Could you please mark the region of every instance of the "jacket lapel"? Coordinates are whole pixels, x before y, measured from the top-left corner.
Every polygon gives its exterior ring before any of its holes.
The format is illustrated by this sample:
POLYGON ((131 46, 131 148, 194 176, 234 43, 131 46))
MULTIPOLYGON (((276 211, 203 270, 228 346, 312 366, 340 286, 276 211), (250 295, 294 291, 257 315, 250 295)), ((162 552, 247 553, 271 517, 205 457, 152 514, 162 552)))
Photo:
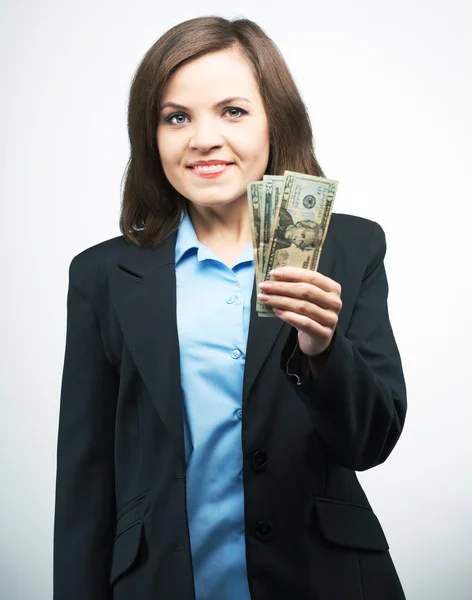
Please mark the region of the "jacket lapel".
POLYGON ((176 313, 175 247, 176 234, 174 233, 163 241, 157 248, 149 249, 127 244, 118 261, 110 268, 109 277, 112 299, 123 333, 126 344, 155 404, 160 417, 169 431, 180 438, 182 419, 180 371, 180 361, 176 313))
POLYGON ((246 355, 243 386, 243 406, 246 401, 250 391, 275 341, 285 324, 282 320, 277 317, 259 317, 256 312, 256 298, 258 291, 256 284, 254 284, 251 301, 251 310, 246 355))

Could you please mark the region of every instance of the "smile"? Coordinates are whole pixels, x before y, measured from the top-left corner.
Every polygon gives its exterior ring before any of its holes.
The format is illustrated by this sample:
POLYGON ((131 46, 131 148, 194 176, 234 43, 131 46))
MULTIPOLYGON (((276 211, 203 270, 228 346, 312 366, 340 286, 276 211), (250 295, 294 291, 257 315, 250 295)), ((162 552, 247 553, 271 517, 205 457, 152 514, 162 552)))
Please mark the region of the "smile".
POLYGON ((206 178, 213 178, 217 177, 227 171, 233 165, 230 163, 221 163, 223 164, 200 165, 196 165, 188 167, 195 175, 206 178))

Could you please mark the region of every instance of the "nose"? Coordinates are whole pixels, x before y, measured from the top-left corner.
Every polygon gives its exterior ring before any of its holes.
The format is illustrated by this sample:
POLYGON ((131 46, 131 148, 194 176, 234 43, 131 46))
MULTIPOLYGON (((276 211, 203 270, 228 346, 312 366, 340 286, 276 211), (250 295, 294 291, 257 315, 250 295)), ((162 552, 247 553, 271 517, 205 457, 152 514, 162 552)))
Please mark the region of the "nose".
POLYGON ((205 153, 215 148, 220 148, 223 144, 223 139, 221 134, 218 129, 217 124, 210 120, 203 120, 197 123, 194 123, 189 141, 189 148, 205 153))

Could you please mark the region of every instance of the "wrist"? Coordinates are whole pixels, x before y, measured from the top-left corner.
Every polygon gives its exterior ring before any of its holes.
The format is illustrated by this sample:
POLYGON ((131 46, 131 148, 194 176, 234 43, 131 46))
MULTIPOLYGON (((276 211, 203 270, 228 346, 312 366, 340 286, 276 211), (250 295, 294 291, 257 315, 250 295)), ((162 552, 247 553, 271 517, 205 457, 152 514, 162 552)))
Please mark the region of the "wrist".
POLYGON ((309 366, 310 364, 310 369, 314 377, 318 376, 328 358, 334 343, 335 331, 326 349, 317 355, 313 356, 308 356, 309 366))

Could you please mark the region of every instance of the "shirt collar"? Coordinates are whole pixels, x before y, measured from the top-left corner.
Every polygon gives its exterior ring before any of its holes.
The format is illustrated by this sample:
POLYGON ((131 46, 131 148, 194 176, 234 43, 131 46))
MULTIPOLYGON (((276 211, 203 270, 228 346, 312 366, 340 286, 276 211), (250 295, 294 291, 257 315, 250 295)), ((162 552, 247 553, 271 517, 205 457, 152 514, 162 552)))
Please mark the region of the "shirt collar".
POLYGON ((199 249, 201 245, 197 237, 189 216, 185 211, 182 215, 181 222, 177 234, 175 250, 175 262, 176 266, 178 263, 187 252, 193 249, 199 249))

